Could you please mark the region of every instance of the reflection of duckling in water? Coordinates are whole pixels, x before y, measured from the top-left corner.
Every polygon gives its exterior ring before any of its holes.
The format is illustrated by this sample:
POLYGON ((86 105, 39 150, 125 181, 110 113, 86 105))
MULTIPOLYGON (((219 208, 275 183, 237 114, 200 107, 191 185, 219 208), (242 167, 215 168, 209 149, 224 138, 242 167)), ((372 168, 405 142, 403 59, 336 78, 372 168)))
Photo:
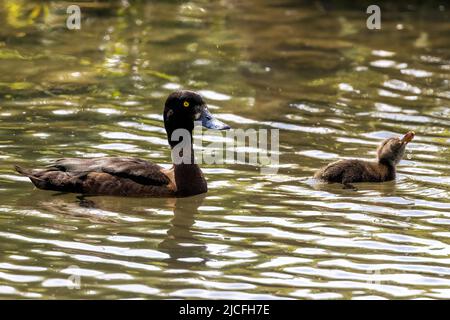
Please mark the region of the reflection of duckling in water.
POLYGON ((349 159, 351 160, 340 160, 332 163, 322 168, 314 174, 314 178, 331 183, 340 183, 344 184, 344 188, 356 189, 350 184, 356 182, 381 182, 394 180, 396 175, 396 166, 401 160, 404 154, 406 146, 414 137, 415 133, 411 130, 401 139, 397 137, 387 139, 383 141, 377 150, 377 161, 368 161, 349 159))

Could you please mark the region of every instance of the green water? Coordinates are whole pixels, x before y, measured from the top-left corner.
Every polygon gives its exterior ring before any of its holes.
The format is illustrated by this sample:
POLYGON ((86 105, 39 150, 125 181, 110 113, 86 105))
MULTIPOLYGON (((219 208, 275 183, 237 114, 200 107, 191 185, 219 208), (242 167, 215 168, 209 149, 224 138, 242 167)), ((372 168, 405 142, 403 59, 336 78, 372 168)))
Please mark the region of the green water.
POLYGON ((272 299, 450 298, 450 106, 450 8, 436 5, 382 6, 382 30, 367 30, 365 6, 338 5, 334 2, 268 1, 131 1, 87 2, 82 5, 82 30, 67 30, 65 25, 67 1, 0 1, 0 298, 145 298, 150 299, 191 298, 272 299), (201 91, 217 117, 237 129, 280 129, 280 163, 277 175, 261 174, 259 167, 243 164, 202 165, 210 191, 204 196, 182 199, 135 199, 104 197, 92 198, 95 208, 81 206, 75 195, 38 190, 12 170, 12 165, 37 166, 55 158, 130 155, 169 165, 171 160, 160 116, 166 95, 178 87, 201 91), (373 159, 376 146, 385 137, 403 134, 414 129, 417 138, 409 145, 395 182, 358 185, 358 191, 344 190, 338 185, 317 185, 310 177, 320 166, 340 158, 373 159), (79 288, 69 287, 78 278, 79 288))

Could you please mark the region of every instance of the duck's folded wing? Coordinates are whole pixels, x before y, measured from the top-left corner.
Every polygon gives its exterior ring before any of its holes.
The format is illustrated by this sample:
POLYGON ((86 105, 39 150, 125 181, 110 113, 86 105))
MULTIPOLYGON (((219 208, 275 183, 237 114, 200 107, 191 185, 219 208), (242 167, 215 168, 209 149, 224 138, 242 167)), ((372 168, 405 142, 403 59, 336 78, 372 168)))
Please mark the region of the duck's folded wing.
POLYGON ((132 180, 137 183, 144 185, 152 185, 157 186, 166 185, 171 182, 168 177, 161 171, 163 168, 156 164, 140 159, 129 157, 101 157, 99 158, 84 159, 82 158, 68 158, 56 160, 54 163, 48 166, 49 169, 55 169, 77 175, 92 172, 106 173, 121 178, 127 178, 132 180))

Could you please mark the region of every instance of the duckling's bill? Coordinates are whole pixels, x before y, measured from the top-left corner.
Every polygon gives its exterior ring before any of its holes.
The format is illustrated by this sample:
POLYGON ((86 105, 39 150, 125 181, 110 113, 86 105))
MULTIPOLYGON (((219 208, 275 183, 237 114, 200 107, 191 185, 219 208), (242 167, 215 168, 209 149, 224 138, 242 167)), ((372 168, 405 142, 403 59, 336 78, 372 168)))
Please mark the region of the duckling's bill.
POLYGON ((412 141, 415 136, 415 132, 413 131, 409 131, 409 132, 405 134, 401 141, 403 142, 401 143, 408 143, 412 141))

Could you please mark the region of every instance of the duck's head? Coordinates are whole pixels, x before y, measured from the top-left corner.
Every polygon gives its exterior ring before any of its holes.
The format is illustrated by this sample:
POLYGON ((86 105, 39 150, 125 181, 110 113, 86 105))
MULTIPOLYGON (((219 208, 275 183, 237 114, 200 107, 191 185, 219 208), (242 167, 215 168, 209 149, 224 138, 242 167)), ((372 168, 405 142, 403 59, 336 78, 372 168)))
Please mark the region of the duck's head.
POLYGON ((412 131, 407 132, 402 138, 396 137, 391 138, 384 140, 378 148, 377 155, 379 162, 395 165, 399 163, 404 155, 406 146, 409 142, 413 140, 415 133, 412 131))
POLYGON ((192 133, 195 123, 193 122, 199 122, 203 127, 211 129, 222 130, 230 129, 230 127, 224 123, 216 119, 210 112, 202 96, 195 92, 187 90, 182 90, 171 93, 168 97, 165 103, 165 107, 163 116, 165 128, 168 136, 169 142, 171 146, 175 145, 179 142, 171 141, 172 133, 177 129, 185 129, 192 133))

